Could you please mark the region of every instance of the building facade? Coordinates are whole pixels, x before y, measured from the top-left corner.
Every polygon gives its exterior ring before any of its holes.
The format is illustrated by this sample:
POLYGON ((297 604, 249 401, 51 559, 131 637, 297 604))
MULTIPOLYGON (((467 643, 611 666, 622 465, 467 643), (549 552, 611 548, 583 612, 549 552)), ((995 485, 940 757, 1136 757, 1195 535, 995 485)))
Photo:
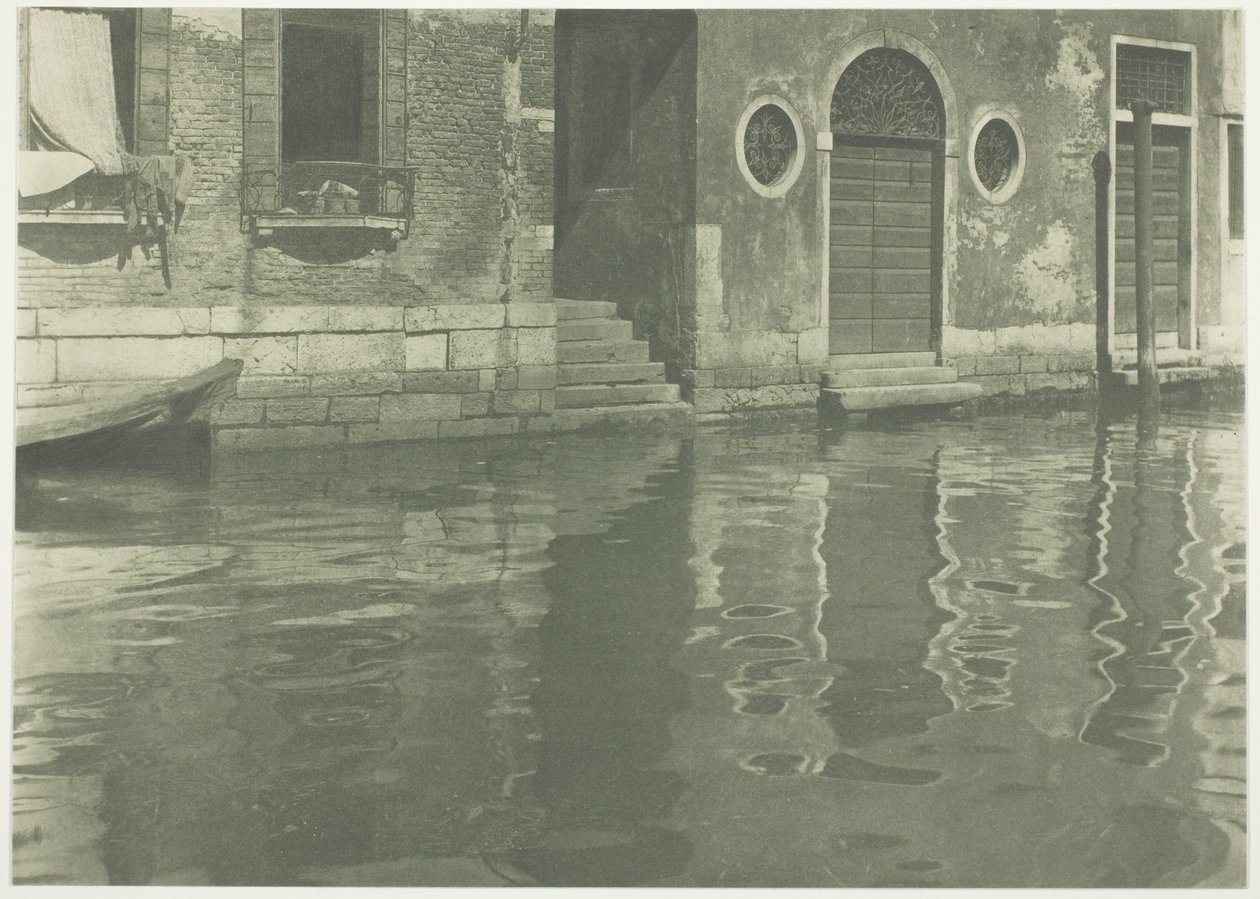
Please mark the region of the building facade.
POLYGON ((17 325, 19 407, 78 403, 238 357, 246 363, 234 398, 212 412, 218 443, 238 447, 488 435, 579 425, 589 419, 565 408, 617 406, 624 419, 814 404, 821 374, 843 357, 925 353, 993 394, 1090 387, 1100 365, 1121 364, 1134 344, 1131 98, 1155 97, 1157 338, 1163 358, 1241 363, 1243 307, 1241 13, 1226 11, 671 10, 667 11, 40 9, 22 10, 17 325))
POLYGON ((1095 321, 1105 324, 1102 364, 1122 364, 1134 349, 1132 98, 1155 98, 1156 326, 1164 360, 1241 361, 1242 286, 1241 173, 1241 15, 1227 11, 969 11, 824 9, 605 15, 562 10, 557 17, 557 153, 556 290, 566 295, 610 298, 636 313, 701 410, 811 401, 819 374, 840 356, 922 352, 996 393, 1087 387, 1097 367, 1095 321), (589 146, 602 133, 620 141, 614 149, 589 146), (609 108, 620 110, 620 129, 606 125, 609 108))

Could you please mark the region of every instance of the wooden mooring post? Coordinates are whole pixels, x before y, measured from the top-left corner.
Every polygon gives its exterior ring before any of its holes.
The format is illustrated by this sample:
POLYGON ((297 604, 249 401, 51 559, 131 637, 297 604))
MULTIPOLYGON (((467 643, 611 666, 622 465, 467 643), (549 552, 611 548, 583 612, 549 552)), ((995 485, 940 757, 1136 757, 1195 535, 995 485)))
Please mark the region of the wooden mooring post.
POLYGON ((1105 390, 1111 386, 1111 357, 1109 345, 1110 327, 1109 261, 1108 248, 1109 222, 1109 186, 1112 174, 1110 156, 1104 151, 1099 151, 1094 156, 1092 165, 1095 182, 1095 279, 1096 301, 1096 369, 1100 389, 1105 390))
POLYGON ((1156 358, 1153 289, 1153 232, 1152 115, 1157 106, 1148 100, 1134 100, 1131 105, 1134 133, 1136 310, 1139 399, 1139 417, 1151 420, 1158 417, 1160 399, 1156 358))

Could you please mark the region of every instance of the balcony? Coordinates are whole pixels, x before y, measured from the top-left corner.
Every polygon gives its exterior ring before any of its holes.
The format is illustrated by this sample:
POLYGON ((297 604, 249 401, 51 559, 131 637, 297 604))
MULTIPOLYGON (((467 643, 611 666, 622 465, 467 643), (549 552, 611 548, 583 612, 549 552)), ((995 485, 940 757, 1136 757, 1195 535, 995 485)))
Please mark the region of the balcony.
POLYGON ((46 194, 19 200, 19 224, 90 224, 125 225, 124 200, 131 179, 136 179, 136 174, 104 175, 90 172, 81 176, 62 189, 46 194))
POLYGON ((360 228, 386 230, 396 240, 406 237, 411 222, 415 169, 348 162, 311 162, 248 164, 242 165, 241 196, 242 230, 266 237, 276 228, 360 228))

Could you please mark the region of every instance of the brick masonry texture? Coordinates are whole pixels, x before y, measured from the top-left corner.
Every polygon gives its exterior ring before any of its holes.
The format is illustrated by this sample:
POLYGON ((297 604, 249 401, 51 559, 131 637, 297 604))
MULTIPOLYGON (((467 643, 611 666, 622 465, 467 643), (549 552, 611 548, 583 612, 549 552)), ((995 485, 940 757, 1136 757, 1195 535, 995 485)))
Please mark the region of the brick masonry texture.
POLYGON ((408 87, 407 164, 419 168, 410 236, 394 245, 380 232, 303 232, 278 228, 269 241, 257 242, 241 232, 239 188, 243 147, 241 90, 243 65, 241 38, 199 19, 196 10, 174 10, 171 27, 169 150, 193 161, 194 175, 188 208, 170 247, 171 289, 164 288, 155 253, 146 259, 138 247, 121 247, 117 228, 83 225, 23 224, 19 230, 19 307, 61 308, 111 303, 157 306, 229 305, 403 305, 442 301, 468 303, 551 293, 551 234, 539 235, 551 222, 552 134, 539 130, 539 121, 510 116, 510 109, 551 106, 552 48, 551 14, 535 10, 518 62, 509 62, 507 37, 521 27, 517 10, 411 10, 408 14, 408 87), (512 64, 520 68, 519 80, 504 77, 512 64))

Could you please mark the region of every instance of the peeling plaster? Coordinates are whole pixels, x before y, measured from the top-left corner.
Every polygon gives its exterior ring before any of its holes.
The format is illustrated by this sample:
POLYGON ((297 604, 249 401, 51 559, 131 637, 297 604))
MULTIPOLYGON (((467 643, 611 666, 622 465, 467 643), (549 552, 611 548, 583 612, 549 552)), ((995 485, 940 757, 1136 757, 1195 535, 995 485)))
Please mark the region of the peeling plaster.
POLYGON ((1031 309, 1043 320, 1056 320, 1071 319, 1081 296, 1073 257, 1074 252, 1072 232, 1064 220, 1057 220, 1047 227, 1045 239, 1037 246, 1024 255, 1016 267, 1016 277, 1020 293, 1027 297, 1031 309))
POLYGON ((1019 326, 1008 326, 984 330, 954 328, 948 325, 943 328, 943 350, 947 359, 974 356, 1038 354, 1045 355, 1092 355, 1095 350, 1095 331, 1093 322, 1038 324, 1019 326))
POLYGON ((1010 220, 1016 216, 1011 207, 1004 205, 985 204, 977 207, 973 213, 965 216, 961 223, 965 233, 959 237, 959 245, 967 249, 980 250, 986 249, 989 245, 1000 250, 1011 240, 1010 228, 1014 225, 1010 220))
POLYGON ((1084 155, 1101 148, 1098 144, 1099 136, 1106 133, 1106 124, 1095 101, 1099 89, 1106 79, 1106 70, 1096 54, 1090 49, 1089 41, 1095 27, 1089 22, 1066 23, 1059 17, 1054 22, 1064 32, 1057 49, 1055 65, 1045 76, 1045 85, 1052 90, 1061 90, 1069 93, 1079 112, 1063 144, 1064 151, 1084 155))
POLYGON ((984 32, 980 27, 972 25, 967 29, 974 53, 978 57, 984 56, 984 32))
POLYGON ((1048 72, 1045 79, 1047 87, 1064 89, 1074 94, 1081 104, 1088 106, 1095 91, 1105 78, 1105 73, 1101 65, 1089 48, 1089 38, 1093 28, 1089 23, 1066 23, 1060 18, 1055 21, 1065 34, 1059 41, 1055 68, 1048 72))

